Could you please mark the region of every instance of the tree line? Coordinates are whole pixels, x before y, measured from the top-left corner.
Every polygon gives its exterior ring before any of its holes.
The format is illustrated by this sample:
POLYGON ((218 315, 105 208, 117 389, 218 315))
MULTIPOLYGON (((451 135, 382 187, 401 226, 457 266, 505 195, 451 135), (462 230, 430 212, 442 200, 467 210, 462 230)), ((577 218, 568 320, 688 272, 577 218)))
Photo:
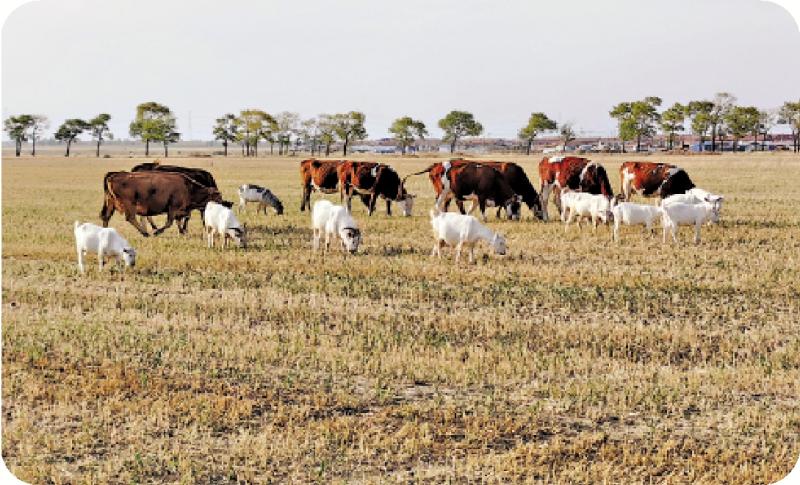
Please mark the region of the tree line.
MULTIPOLYGON (((617 103, 608 114, 618 122, 618 137, 625 152, 625 141, 635 141, 638 152, 644 140, 651 139, 660 132, 667 140, 668 149, 672 150, 676 137, 685 131, 687 122, 692 133, 700 138, 700 150, 704 151, 706 140, 711 141, 711 151, 721 150, 727 137, 731 139, 735 151, 741 139, 748 135, 762 139, 762 150, 769 131, 777 124, 788 124, 791 129, 794 152, 800 152, 800 102, 787 101, 776 110, 761 110, 753 106, 738 106, 736 97, 728 93, 718 93, 710 100, 697 100, 682 104, 678 102, 660 112, 661 98, 653 96, 638 100, 617 103)), ((239 144, 243 156, 257 156, 260 141, 268 144, 272 155, 277 144, 279 155, 288 154, 293 144, 296 151, 304 148, 314 154, 330 155, 332 146, 340 143, 344 157, 352 144, 366 138, 365 115, 358 111, 321 115, 303 121, 297 113, 285 111, 272 115, 261 109, 244 109, 237 114, 227 113, 216 119, 213 128, 214 138, 222 143, 226 157, 231 144, 239 144)), ((155 102, 146 102, 137 105, 134 119, 129 126, 129 135, 145 143, 145 155, 149 157, 150 143, 162 144, 166 158, 169 145, 180 140, 180 134, 176 129, 176 119, 169 107, 155 102)), ((75 118, 65 120, 54 133, 55 139, 66 144, 65 156, 69 156, 71 146, 81 134, 89 133, 96 144, 96 157, 100 156, 102 141, 114 138, 108 126, 111 115, 103 113, 89 120, 75 118)), ((30 141, 32 145, 31 155, 36 155, 36 142, 50 125, 47 116, 22 113, 4 120, 4 130, 15 143, 15 156, 20 156, 23 143, 30 141)), ((560 124, 541 112, 534 112, 517 134, 529 155, 537 135, 550 132, 559 135, 563 148, 577 136, 570 122, 560 124)), ((448 143, 451 154, 463 138, 482 135, 484 129, 471 112, 454 110, 438 121, 438 127, 444 132, 443 141, 448 143)), ((388 129, 404 154, 429 134, 425 123, 409 116, 403 116, 393 121, 388 129)))

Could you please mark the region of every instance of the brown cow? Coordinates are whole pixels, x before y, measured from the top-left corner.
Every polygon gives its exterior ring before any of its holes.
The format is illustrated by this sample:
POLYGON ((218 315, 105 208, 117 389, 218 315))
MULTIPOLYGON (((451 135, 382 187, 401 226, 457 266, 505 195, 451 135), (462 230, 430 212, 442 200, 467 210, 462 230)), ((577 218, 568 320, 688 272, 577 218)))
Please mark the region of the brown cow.
MULTIPOLYGON (((139 164, 132 167, 131 172, 155 171, 166 172, 177 172, 185 174, 201 185, 212 188, 218 188, 215 180, 212 174, 204 169, 162 164, 159 159, 158 161, 139 164)), ((185 232, 189 218, 178 220, 178 227, 180 232, 185 232)), ((158 229, 152 217, 148 217, 147 220, 153 230, 158 229)))
POLYGON ((304 211, 307 206, 310 208, 310 196, 312 191, 316 190, 328 194, 336 192, 338 184, 338 177, 337 168, 344 161, 340 160, 326 160, 308 159, 300 162, 300 172, 301 184, 303 192, 300 211, 304 211))
MULTIPOLYGON (((154 235, 158 235, 171 226, 176 219, 188 219, 191 210, 203 210, 208 201, 223 203, 221 195, 217 189, 203 186, 184 174, 172 172, 155 172, 148 171, 135 173, 125 172, 108 172, 104 178, 104 204, 100 214, 104 227, 108 227, 108 223, 115 210, 124 213, 126 220, 137 228, 144 237, 150 236, 142 223, 136 219, 136 215, 148 217, 167 213, 167 221, 163 227, 155 230, 154 235)), ((185 226, 178 229, 185 233, 185 226)))
POLYGON ((358 194, 363 202, 367 207, 370 217, 374 211, 377 198, 382 197, 386 200, 387 214, 391 216, 391 202, 396 201, 401 206, 404 216, 411 216, 414 196, 406 191, 403 182, 395 170, 387 165, 375 162, 365 162, 345 161, 337 167, 341 200, 343 201, 346 196, 347 211, 351 211, 351 200, 354 194, 358 194))
MULTIPOLYGON (((543 219, 542 207, 539 195, 530 181, 522 167, 513 162, 490 161, 478 160, 468 160, 458 159, 471 163, 475 163, 485 165, 493 168, 502 174, 514 192, 522 197, 522 201, 525 203, 538 219, 543 219)), ((498 209, 498 218, 499 214, 500 209, 498 209)))
POLYGON ((630 200, 634 192, 646 197, 655 197, 665 198, 671 195, 684 193, 695 187, 688 175, 684 170, 672 164, 653 162, 629 162, 623 163, 620 167, 620 178, 621 190, 625 201, 630 200))
POLYGON ((613 192, 605 168, 601 165, 586 158, 571 156, 560 156, 551 158, 545 157, 539 164, 539 171, 541 183, 541 198, 543 207, 544 219, 547 220, 547 211, 548 201, 551 191, 557 208, 561 214, 560 190, 565 188, 597 195, 602 194, 609 198, 613 198, 613 192))
POLYGON ((473 204, 471 213, 477 205, 480 209, 483 219, 486 220, 485 209, 488 205, 505 207, 507 213, 511 219, 515 220, 519 219, 521 197, 514 192, 502 174, 492 167, 462 160, 454 160, 441 163, 434 163, 426 169, 408 176, 428 173, 437 196, 436 206, 438 210, 446 210, 446 204, 451 197, 457 201, 460 211, 464 214, 463 201, 468 199, 477 200, 477 204, 473 204))

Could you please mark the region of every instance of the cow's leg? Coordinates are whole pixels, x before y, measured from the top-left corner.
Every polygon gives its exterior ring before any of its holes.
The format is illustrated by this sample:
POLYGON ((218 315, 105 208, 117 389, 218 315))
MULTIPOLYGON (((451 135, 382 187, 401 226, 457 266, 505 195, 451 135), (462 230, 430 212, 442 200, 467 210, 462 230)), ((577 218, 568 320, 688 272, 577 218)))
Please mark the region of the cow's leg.
POLYGON ((131 212, 126 212, 126 220, 138 230, 145 237, 149 237, 149 233, 147 231, 146 227, 142 224, 140 222, 137 218, 135 213, 131 212))
MULTIPOLYGON (((152 216, 147 216, 146 219, 149 224, 153 230, 157 229, 157 226, 152 216)), ((144 222, 141 223, 144 225, 144 222)), ((142 218, 145 219, 145 217, 142 218)))
POLYGON ((561 187, 557 185, 553 185, 552 191, 554 195, 554 201, 558 211, 560 213, 562 212, 562 208, 560 196, 561 194, 561 187))
POLYGON ((377 196, 374 192, 370 195, 369 201, 368 212, 369 217, 373 214, 377 200, 377 196))
POLYGON ((303 192, 301 200, 301 204, 300 211, 305 211, 306 206, 310 208, 310 201, 311 185, 306 183, 303 187, 303 192))
POLYGON ((440 211, 445 212, 447 211, 447 206, 443 205, 447 200, 449 206, 449 202, 447 199, 451 193, 449 188, 444 188, 438 197, 435 205, 440 211))
POLYGON ((115 207, 112 200, 111 202, 108 197, 104 200, 104 204, 100 212, 100 219, 101 217, 103 227, 108 227, 108 223, 115 210, 115 207))
POLYGON ((486 200, 482 198, 478 198, 478 203, 482 219, 484 223, 487 221, 486 212, 485 214, 486 208, 486 200))
POLYGON ((154 236, 160 235, 162 233, 167 229, 172 226, 176 218, 176 214, 173 209, 169 209, 167 213, 167 219, 164 226, 154 231, 154 236))
POLYGON ((539 190, 541 207, 544 222, 547 221, 547 202, 549 194, 549 190, 546 184, 542 183, 539 190))
POLYGON ((386 201, 386 211, 388 216, 391 216, 391 200, 387 198, 386 201))
POLYGON ((178 221, 178 229, 180 234, 186 234, 188 226, 189 221, 191 216, 190 217, 190 214, 183 218, 178 221))

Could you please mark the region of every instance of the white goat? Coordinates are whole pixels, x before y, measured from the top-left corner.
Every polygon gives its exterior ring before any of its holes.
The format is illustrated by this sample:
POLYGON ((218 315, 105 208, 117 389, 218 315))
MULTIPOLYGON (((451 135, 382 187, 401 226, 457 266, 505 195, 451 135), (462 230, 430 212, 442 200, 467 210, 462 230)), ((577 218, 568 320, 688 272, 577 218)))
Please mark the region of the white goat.
POLYGON ((697 204, 675 203, 662 205, 662 210, 663 242, 666 243, 667 235, 667 231, 670 230, 674 242, 678 243, 677 234, 680 225, 695 225, 695 231, 694 243, 699 245, 700 239, 700 230, 702 225, 707 222, 718 222, 718 213, 714 204, 703 200, 702 202, 697 204))
POLYGON ((361 241, 361 233, 356 222, 344 206, 335 205, 326 200, 320 200, 314 204, 312 212, 313 244, 313 248, 315 251, 319 249, 319 243, 323 233, 325 234, 325 251, 329 250, 332 237, 338 236, 341 241, 342 249, 351 253, 351 254, 356 252, 361 241))
POLYGON ((81 273, 85 273, 84 260, 84 254, 88 252, 96 253, 98 257, 99 269, 102 272, 105 256, 114 257, 118 265, 122 262, 127 266, 131 267, 135 266, 135 249, 113 228, 105 228, 89 223, 81 223, 75 220, 74 227, 78 264, 81 273))
POLYGON ((621 224, 630 225, 644 225, 648 232, 652 231, 653 224, 662 214, 662 207, 626 202, 612 204, 611 214, 612 212, 614 226, 613 227, 612 240, 619 241, 619 232, 621 224))
POLYGON ((703 189, 698 188, 694 188, 687 191, 683 194, 675 194, 663 200, 663 204, 683 203, 692 204, 698 204, 702 202, 708 202, 713 205, 717 214, 717 219, 713 221, 709 220, 707 224, 712 224, 718 222, 718 218, 722 208, 722 204, 724 200, 724 196, 711 193, 703 189))
POLYGON ((208 202, 203 213, 203 220, 209 249, 213 248, 216 233, 223 237, 223 248, 227 248, 229 239, 232 239, 240 248, 246 248, 246 225, 242 226, 231 209, 221 204, 214 202, 208 202))
POLYGON ((702 202, 702 199, 699 198, 692 194, 687 192, 683 194, 675 194, 663 199, 661 205, 669 205, 675 203, 696 204, 702 202))
POLYGON ((441 248, 445 245, 456 246, 455 262, 459 261, 464 246, 469 247, 469 262, 474 262, 474 247, 476 243, 482 240, 490 244, 496 254, 502 255, 506 254, 506 241, 503 235, 492 231, 481 223, 473 216, 447 212, 440 212, 434 208, 430 211, 431 223, 436 241, 431 256, 441 257, 441 248))
POLYGON ((584 216, 592 220, 593 230, 596 230, 598 220, 607 223, 611 218, 611 203, 610 199, 603 195, 596 195, 582 192, 562 191, 561 197, 562 211, 562 221, 565 222, 565 232, 576 217, 578 226, 580 229, 580 221, 584 216))

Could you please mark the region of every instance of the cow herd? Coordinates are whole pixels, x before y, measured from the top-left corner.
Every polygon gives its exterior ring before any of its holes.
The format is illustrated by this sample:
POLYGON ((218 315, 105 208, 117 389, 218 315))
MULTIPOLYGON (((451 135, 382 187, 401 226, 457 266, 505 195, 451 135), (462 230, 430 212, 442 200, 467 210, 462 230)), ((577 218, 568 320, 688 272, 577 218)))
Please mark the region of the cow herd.
MULTIPOLYGON (((660 220, 665 243, 669 232, 676 243, 678 227, 685 224, 695 226, 695 243, 699 243, 701 225, 718 221, 723 197, 695 187, 686 171, 672 164, 647 162, 624 162, 620 168, 620 194, 614 195, 606 170, 602 165, 582 157, 546 157, 539 163, 540 191, 536 190, 521 166, 513 162, 455 159, 434 163, 425 169, 402 178, 393 168, 383 163, 342 160, 304 160, 299 164, 302 193, 300 211, 311 209, 311 194, 315 191, 325 194, 340 193, 341 206, 321 199, 312 208, 313 249, 318 250, 323 236, 326 251, 334 238, 339 239, 343 250, 355 254, 363 236, 352 214, 352 197, 358 196, 372 216, 379 198, 385 200, 387 214, 391 215, 393 201, 400 209, 403 216, 411 216, 415 196, 406 190, 405 183, 409 177, 428 174, 436 199, 430 215, 435 241, 432 255, 441 256, 442 246, 455 246, 457 262, 463 249, 469 249, 469 259, 474 261, 474 245, 483 240, 498 254, 506 254, 506 241, 504 236, 489 229, 470 214, 477 208, 486 223, 486 208, 495 207, 498 219, 504 211, 508 219, 520 220, 523 203, 538 220, 548 221, 548 200, 552 198, 567 230, 572 223, 590 220, 595 230, 599 223, 613 224, 612 238, 618 240, 621 225, 641 225, 650 231, 660 220), (634 194, 659 199, 659 205, 646 205, 629 202, 634 194), (460 213, 448 213, 448 207, 454 200, 460 213), (472 204, 468 212, 464 208, 467 201, 472 204)), ((240 224, 232 209, 233 203, 224 200, 213 176, 206 170, 156 163, 139 164, 128 171, 108 172, 103 179, 104 201, 100 214, 103 227, 88 223, 74 223, 80 270, 84 270, 83 257, 86 252, 97 253, 102 268, 103 256, 113 257, 129 266, 135 264, 135 250, 108 223, 114 213, 119 212, 145 237, 149 236, 146 221, 157 236, 175 223, 180 233, 185 233, 192 211, 201 211, 208 246, 213 247, 216 236, 223 237, 223 248, 231 241, 243 248, 247 243, 247 227, 240 224), (151 217, 166 214, 166 223, 158 228, 151 217)), ((246 183, 238 188, 239 212, 244 211, 249 203, 255 203, 265 214, 270 207, 278 216, 284 212, 283 204, 268 188, 246 183)))

